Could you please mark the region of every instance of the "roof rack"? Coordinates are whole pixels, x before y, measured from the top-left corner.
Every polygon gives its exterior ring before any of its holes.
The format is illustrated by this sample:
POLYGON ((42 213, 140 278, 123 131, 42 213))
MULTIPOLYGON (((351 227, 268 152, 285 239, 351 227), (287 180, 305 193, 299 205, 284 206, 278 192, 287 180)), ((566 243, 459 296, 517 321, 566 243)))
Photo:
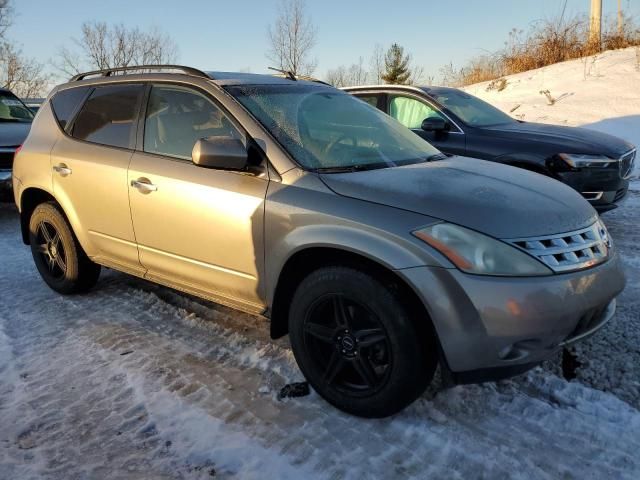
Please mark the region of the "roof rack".
POLYGON ((135 66, 119 67, 92 71, 78 74, 74 76, 70 79, 70 82, 79 81, 91 76, 98 76, 107 77, 112 76, 114 73, 147 70, 151 71, 172 70, 179 70, 188 75, 202 77, 210 79, 211 77, 204 72, 195 68, 178 65, 139 65, 135 66))

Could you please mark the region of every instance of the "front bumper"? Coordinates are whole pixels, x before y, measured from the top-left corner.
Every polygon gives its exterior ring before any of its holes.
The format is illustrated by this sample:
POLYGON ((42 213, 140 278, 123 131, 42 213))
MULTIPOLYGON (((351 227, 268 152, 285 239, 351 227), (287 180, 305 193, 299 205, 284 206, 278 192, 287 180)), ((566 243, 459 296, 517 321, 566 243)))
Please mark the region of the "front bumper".
POLYGON ((621 178, 618 167, 609 169, 584 169, 580 171, 564 172, 558 172, 557 174, 560 180, 576 190, 597 210, 601 212, 616 208, 616 203, 624 198, 628 190, 629 180, 621 178))
POLYGON ((615 311, 615 298, 624 288, 625 282, 618 256, 615 252, 607 262, 587 270, 544 277, 514 278, 468 275, 457 270, 434 267, 416 267, 398 271, 422 299, 428 310, 439 338, 446 367, 455 375, 483 379, 486 372, 492 372, 491 378, 519 373, 548 358, 564 346, 594 333, 612 317, 615 311), (503 370, 504 375, 495 375, 503 370))

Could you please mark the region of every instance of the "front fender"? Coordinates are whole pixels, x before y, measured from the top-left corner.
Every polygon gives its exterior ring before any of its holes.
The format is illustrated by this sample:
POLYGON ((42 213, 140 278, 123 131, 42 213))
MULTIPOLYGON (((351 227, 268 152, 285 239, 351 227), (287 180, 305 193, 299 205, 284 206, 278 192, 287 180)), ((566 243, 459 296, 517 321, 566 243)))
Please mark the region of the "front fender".
POLYGON ((538 154, 522 152, 514 152, 507 154, 501 155, 493 159, 496 162, 540 173, 551 175, 551 173, 547 167, 546 162, 547 162, 547 158, 538 154))

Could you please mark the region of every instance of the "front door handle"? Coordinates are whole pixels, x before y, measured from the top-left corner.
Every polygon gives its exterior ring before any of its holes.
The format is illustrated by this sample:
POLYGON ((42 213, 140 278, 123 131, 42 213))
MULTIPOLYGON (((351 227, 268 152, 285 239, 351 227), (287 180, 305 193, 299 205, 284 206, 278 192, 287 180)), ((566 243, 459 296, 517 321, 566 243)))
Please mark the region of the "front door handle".
POLYGON ((151 183, 148 179, 144 178, 139 178, 139 179, 131 181, 131 186, 137 189, 142 193, 148 193, 152 192, 157 191, 157 186, 151 183))
POLYGON ((53 170, 57 173, 61 175, 62 177, 66 177, 72 173, 72 171, 66 164, 62 163, 53 167, 53 170))

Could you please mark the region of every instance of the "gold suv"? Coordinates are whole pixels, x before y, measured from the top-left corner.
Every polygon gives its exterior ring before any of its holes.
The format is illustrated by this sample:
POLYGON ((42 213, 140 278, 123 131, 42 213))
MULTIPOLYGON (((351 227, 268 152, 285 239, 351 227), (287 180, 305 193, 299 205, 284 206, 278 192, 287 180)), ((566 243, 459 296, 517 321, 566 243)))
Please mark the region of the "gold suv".
POLYGON ((69 294, 88 290, 96 284, 103 265, 270 319, 273 338, 289 334, 296 361, 315 390, 332 404, 356 415, 379 417, 396 413, 417 398, 431 381, 438 362, 449 382, 468 382, 505 377, 531 368, 564 346, 594 333, 615 314, 615 298, 625 285, 618 258, 605 227, 592 207, 573 189, 543 176, 495 163, 446 156, 392 118, 351 95, 318 82, 300 80, 288 73, 282 77, 202 71, 180 66, 143 66, 86 73, 55 89, 38 112, 29 135, 14 159, 13 190, 20 213, 23 237, 45 282, 58 293, 69 294))

